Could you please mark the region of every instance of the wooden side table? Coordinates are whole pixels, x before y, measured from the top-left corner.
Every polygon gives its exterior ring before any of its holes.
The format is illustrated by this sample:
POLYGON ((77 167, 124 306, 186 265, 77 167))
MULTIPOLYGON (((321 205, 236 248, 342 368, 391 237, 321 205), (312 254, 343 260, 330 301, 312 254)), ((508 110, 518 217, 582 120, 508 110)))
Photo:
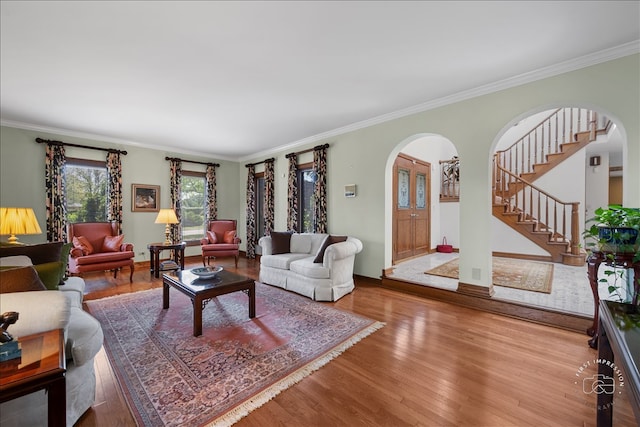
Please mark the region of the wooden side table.
POLYGON ((598 336, 597 331, 599 315, 599 301, 600 301, 598 289, 598 271, 601 264, 603 263, 608 266, 625 268, 634 270, 635 290, 636 297, 632 304, 638 305, 638 296, 640 293, 640 284, 638 280, 640 277, 640 262, 633 262, 635 252, 617 253, 605 252, 594 250, 587 259, 588 276, 594 300, 594 318, 593 325, 587 330, 587 334, 592 337, 589 341, 589 346, 595 349, 597 345, 598 336))
POLYGON ((177 265, 178 263, 183 271, 184 267, 184 251, 186 246, 186 242, 181 242, 173 244, 159 243, 152 243, 147 246, 150 252, 150 270, 152 277, 159 278, 160 269, 159 254, 164 250, 173 250, 173 258, 177 265))
POLYGON ((61 329, 40 333, 17 338, 22 350, 21 358, 0 363, 0 402, 8 401, 42 389, 47 390, 48 402, 48 425, 56 427, 66 427, 66 393, 64 343, 64 333, 61 329))

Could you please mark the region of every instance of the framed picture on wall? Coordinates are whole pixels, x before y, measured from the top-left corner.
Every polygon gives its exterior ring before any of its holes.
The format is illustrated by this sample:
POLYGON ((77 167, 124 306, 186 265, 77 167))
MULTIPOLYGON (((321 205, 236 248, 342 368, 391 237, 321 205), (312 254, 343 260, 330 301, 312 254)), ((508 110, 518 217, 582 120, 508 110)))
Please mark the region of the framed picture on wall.
POLYGON ((132 212, 158 212, 160 204, 160 186, 154 185, 132 184, 132 212))

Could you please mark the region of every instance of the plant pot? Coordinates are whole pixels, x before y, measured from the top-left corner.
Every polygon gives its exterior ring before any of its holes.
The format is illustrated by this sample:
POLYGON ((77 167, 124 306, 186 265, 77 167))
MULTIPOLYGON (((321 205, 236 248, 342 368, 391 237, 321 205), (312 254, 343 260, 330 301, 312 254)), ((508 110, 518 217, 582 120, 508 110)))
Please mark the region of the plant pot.
POLYGON ((633 228, 625 227, 616 227, 598 226, 598 235, 601 248, 606 251, 630 252, 636 250, 635 246, 638 236, 638 230, 633 228))

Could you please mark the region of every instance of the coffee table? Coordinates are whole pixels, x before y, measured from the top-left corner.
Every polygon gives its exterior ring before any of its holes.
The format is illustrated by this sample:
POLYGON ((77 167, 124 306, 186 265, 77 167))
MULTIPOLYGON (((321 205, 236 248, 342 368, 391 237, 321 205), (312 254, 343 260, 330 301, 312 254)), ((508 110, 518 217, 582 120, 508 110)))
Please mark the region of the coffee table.
POLYGON ((64 351, 64 333, 62 329, 58 329, 26 336, 18 337, 22 352, 21 358, 15 359, 0 363, 0 402, 4 402, 33 392, 42 389, 47 390, 48 402, 48 425, 65 427, 66 423, 66 386, 65 375, 66 369, 64 351))
POLYGON ((202 312, 209 300, 218 296, 238 291, 243 291, 248 295, 249 311, 249 318, 255 318, 255 281, 249 278, 232 273, 224 270, 218 273, 215 278, 207 279, 201 279, 189 270, 182 270, 163 274, 163 309, 169 309, 169 288, 172 287, 186 295, 191 299, 193 306, 193 336, 200 336, 202 333, 202 312))

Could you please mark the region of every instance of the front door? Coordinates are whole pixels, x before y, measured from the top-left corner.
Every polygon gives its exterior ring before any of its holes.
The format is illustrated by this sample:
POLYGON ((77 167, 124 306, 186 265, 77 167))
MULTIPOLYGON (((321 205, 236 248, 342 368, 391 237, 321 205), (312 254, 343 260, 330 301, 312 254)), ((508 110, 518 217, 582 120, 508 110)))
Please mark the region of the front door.
POLYGON ((394 205, 393 216, 393 248, 392 261, 395 265, 397 261, 430 252, 430 164, 404 154, 399 154, 394 165, 393 201, 394 205))

